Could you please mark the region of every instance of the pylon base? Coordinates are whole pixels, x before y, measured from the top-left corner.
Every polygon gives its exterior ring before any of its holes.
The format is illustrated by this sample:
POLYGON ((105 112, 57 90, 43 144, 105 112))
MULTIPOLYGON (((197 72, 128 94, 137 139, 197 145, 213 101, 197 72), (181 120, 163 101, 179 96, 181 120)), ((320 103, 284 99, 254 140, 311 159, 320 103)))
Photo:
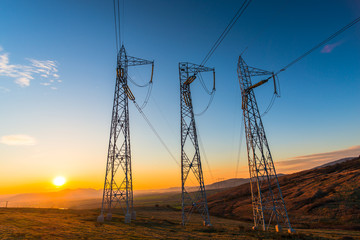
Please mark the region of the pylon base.
POLYGON ((136 220, 136 211, 132 211, 131 215, 131 219, 134 220, 136 220))
POLYGON ((125 223, 130 223, 131 221, 131 214, 130 213, 126 213, 125 216, 125 223))
POLYGON ((292 228, 290 228, 292 227, 288 228, 288 233, 292 234, 297 232, 292 228))
POLYGON ((104 218, 103 214, 99 215, 97 218, 97 222, 100 223, 104 223, 104 218))
POLYGON ((110 213, 109 212, 106 216, 106 220, 109 221, 113 220, 112 219, 112 214, 110 213))

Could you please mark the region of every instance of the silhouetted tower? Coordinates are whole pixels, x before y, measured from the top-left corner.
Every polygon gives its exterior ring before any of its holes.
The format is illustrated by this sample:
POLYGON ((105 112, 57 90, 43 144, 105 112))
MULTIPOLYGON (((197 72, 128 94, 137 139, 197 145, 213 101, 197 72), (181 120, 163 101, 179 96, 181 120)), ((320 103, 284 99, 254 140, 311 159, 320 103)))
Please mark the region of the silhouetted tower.
POLYGON ((181 132, 181 167, 182 189, 182 225, 185 225, 189 221, 191 214, 195 211, 200 213, 204 221, 204 225, 209 226, 211 225, 210 221, 203 175, 198 142, 196 126, 193 108, 190 88, 190 84, 196 79, 196 75, 201 72, 206 72, 213 71, 215 78, 215 73, 214 68, 210 68, 186 62, 181 62, 179 65, 180 91, 181 132), (189 177, 194 177, 195 183, 190 181, 189 177), (189 189, 190 185, 192 187, 199 187, 194 192, 193 188, 189 189))
POLYGON ((272 79, 274 80, 275 93, 276 91, 276 83, 274 73, 248 66, 240 55, 238 63, 238 76, 241 90, 242 100, 242 107, 243 111, 246 137, 251 190, 254 221, 254 229, 262 228, 264 230, 268 230, 272 224, 275 224, 276 231, 281 231, 281 225, 285 225, 289 232, 293 232, 288 216, 285 204, 282 195, 274 165, 262 122, 255 96, 254 89, 272 79), (268 78, 253 85, 250 78, 258 76, 269 76, 268 78))
POLYGON ((125 223, 129 223, 132 219, 136 219, 136 214, 133 208, 133 192, 132 173, 131 156, 130 139, 129 116, 128 99, 135 100, 135 98, 127 84, 128 82, 128 67, 141 65, 152 64, 152 67, 155 62, 129 56, 128 57, 123 44, 117 56, 116 82, 114 98, 110 134, 106 170, 103 194, 102 207, 100 216, 98 218, 98 222, 104 222, 104 213, 107 213, 106 220, 111 220, 113 209, 118 206, 123 209, 125 217, 125 223))

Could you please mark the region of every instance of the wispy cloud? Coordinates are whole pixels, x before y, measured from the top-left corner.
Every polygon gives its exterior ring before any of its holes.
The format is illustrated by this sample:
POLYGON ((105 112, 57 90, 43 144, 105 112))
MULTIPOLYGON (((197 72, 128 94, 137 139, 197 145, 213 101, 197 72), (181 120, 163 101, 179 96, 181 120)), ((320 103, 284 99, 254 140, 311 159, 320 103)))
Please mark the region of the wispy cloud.
POLYGON ((321 51, 321 53, 331 53, 335 48, 343 43, 343 41, 339 41, 337 42, 332 44, 328 44, 323 47, 321 51))
POLYGON ((14 145, 12 146, 19 145, 17 146, 25 145, 29 146, 30 145, 35 145, 36 143, 36 142, 35 138, 32 137, 27 135, 19 134, 17 135, 12 135, 2 136, 1 139, 0 143, 8 145, 14 145))
POLYGON ((287 173, 308 169, 328 163, 337 160, 344 158, 351 157, 355 157, 360 155, 360 145, 356 146, 353 146, 349 148, 341 150, 323 153, 314 154, 296 157, 277 162, 276 167, 278 172, 287 173))
POLYGON ((40 60, 32 59, 28 58, 29 63, 28 65, 14 64, 10 64, 9 53, 3 51, 3 49, 0 45, 0 76, 5 77, 12 78, 16 84, 22 87, 26 87, 30 86, 31 81, 35 79, 44 81, 42 82, 50 84, 41 84, 45 86, 49 86, 55 83, 54 79, 58 83, 60 83, 60 77, 57 72, 58 72, 58 66, 56 61, 48 60, 40 60))

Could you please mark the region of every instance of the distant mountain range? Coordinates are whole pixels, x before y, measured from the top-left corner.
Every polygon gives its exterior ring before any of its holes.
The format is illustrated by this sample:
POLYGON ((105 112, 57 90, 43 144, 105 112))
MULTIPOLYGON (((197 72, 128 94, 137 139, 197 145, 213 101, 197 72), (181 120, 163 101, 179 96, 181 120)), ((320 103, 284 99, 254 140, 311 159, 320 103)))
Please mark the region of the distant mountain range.
MULTIPOLYGON (((0 195, 0 207, 4 206, 6 201, 8 201, 8 207, 31 207, 54 208, 68 208, 72 207, 93 208, 96 206, 100 206, 102 195, 102 189, 98 190, 90 188, 84 189, 67 189, 55 192, 39 193, 30 193, 7 195, 0 195)), ((206 190, 216 190, 217 193, 221 189, 227 189, 242 186, 242 188, 248 188, 249 178, 233 178, 206 185, 206 190)), ((135 196, 146 195, 156 195, 170 193, 177 193, 181 192, 181 187, 172 187, 172 188, 152 190, 145 190, 135 191, 135 196)), ((345 158, 314 168, 315 169, 322 168, 345 162, 354 158, 345 158)), ((293 176, 295 174, 288 175, 278 174, 279 179, 281 179, 293 176)), ((197 190, 197 187, 189 187, 188 190, 197 190)))
MULTIPOLYGON (((68 208, 72 206, 77 205, 81 202, 81 205, 86 205, 86 202, 100 202, 103 192, 102 188, 98 190, 90 188, 84 189, 67 189, 55 192, 35 193, 30 193, 6 195, 0 195, 0 207, 3 207, 6 201, 8 201, 8 207, 26 207, 59 208, 68 208)), ((214 183, 206 186, 207 190, 219 189, 232 187, 241 185, 241 184, 249 182, 249 179, 238 178, 236 179, 230 179, 219 182, 214 183)), ((135 196, 144 195, 149 195, 169 193, 177 193, 181 192, 181 187, 172 187, 172 188, 152 190, 140 190, 134 192, 135 196)), ((188 190, 197 190, 199 187, 189 187, 188 190)), ((92 208, 95 204, 89 204, 92 208)), ((82 206, 83 208, 87 206, 82 206)))
POLYGON ((58 208, 62 208, 67 207, 69 202, 72 202, 87 199, 92 199, 101 198, 102 190, 97 190, 89 188, 84 189, 67 189, 56 192, 38 193, 29 193, 10 195, 4 196, 6 197, 0 195, 0 204, 2 201, 1 207, 5 201, 8 201, 8 207, 39 207, 58 208))
MULTIPOLYGON (((303 227, 308 228, 326 226, 326 227, 341 228, 351 230, 360 230, 360 157, 341 159, 315 168, 279 177, 279 182, 287 208, 290 220, 296 227, 303 227)), ((208 202, 210 214, 229 218, 240 219, 251 221, 253 216, 251 201, 251 193, 249 184, 245 184, 214 194, 208 197, 208 202)))

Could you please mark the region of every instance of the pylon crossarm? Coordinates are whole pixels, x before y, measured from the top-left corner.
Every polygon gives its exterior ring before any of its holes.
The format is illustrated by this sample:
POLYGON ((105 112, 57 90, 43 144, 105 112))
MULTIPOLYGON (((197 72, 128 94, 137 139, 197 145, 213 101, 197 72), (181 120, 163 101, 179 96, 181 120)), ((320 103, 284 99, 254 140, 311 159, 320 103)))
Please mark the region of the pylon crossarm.
POLYGON ((274 73, 269 71, 268 71, 257 68, 252 67, 248 67, 247 72, 248 70, 249 76, 253 77, 251 76, 264 76, 271 75, 274 73))
POLYGON ((127 63, 129 67, 133 66, 146 65, 153 64, 154 62, 155 61, 151 61, 135 57, 129 56, 127 56, 127 63))

